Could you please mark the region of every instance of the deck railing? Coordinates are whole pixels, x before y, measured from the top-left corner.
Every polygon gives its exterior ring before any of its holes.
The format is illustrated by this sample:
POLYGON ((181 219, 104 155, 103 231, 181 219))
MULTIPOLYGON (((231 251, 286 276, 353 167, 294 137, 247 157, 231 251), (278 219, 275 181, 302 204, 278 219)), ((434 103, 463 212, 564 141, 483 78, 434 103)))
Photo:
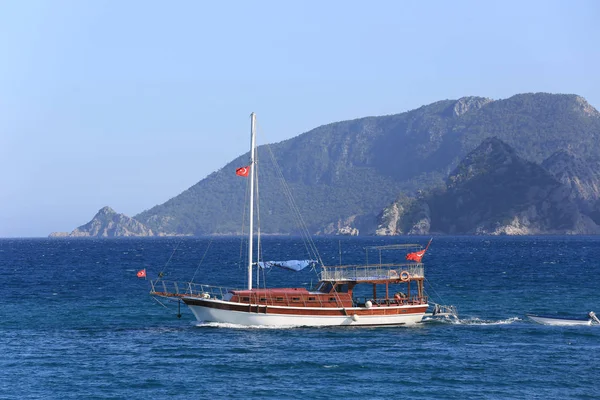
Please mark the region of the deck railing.
POLYGON ((420 279, 424 278, 424 265, 419 263, 407 263, 403 264, 383 264, 371 266, 359 265, 335 266, 323 266, 321 270, 321 280, 326 281, 361 281, 384 280, 394 280, 398 279, 405 280, 420 279))
POLYGON ((355 305, 359 307, 364 307, 367 301, 371 302, 372 306, 401 305, 414 305, 427 304, 428 300, 428 296, 420 296, 416 295, 414 296, 399 298, 394 297, 386 298, 384 297, 375 299, 368 297, 362 296, 353 298, 355 305))
POLYGON ((194 296, 208 298, 215 298, 222 299, 225 294, 234 289, 223 287, 207 285, 190 282, 184 282, 168 281, 160 279, 150 280, 151 288, 151 294, 166 297, 173 297, 194 296))

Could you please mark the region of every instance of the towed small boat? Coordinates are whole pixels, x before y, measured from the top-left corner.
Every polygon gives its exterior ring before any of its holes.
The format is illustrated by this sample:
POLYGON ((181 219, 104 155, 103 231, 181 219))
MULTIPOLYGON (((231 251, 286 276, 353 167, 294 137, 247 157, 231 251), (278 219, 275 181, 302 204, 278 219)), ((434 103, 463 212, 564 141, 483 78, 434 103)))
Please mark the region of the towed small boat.
POLYGON ((587 316, 587 318, 570 318, 554 316, 543 316, 531 314, 525 314, 528 318, 537 323, 545 325, 562 326, 592 325, 600 325, 600 321, 594 312, 590 311, 587 316))

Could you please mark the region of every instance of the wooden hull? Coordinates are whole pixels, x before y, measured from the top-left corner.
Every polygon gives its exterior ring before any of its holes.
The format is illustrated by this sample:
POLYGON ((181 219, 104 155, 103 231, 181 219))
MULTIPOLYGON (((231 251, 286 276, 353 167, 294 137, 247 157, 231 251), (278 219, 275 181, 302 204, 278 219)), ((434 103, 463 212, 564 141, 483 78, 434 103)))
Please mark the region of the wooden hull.
POLYGON ((528 314, 527 317, 533 321, 537 323, 545 325, 564 326, 588 325, 592 325, 592 319, 573 319, 554 317, 544 316, 540 316, 528 314))
POLYGON ((362 307, 344 308, 286 307, 244 304, 212 299, 200 299, 192 297, 184 297, 183 301, 188 305, 198 321, 236 324, 244 326, 267 326, 278 327, 301 326, 317 327, 330 326, 378 326, 415 325, 421 321, 427 309, 428 304, 376 307, 366 308, 362 307))

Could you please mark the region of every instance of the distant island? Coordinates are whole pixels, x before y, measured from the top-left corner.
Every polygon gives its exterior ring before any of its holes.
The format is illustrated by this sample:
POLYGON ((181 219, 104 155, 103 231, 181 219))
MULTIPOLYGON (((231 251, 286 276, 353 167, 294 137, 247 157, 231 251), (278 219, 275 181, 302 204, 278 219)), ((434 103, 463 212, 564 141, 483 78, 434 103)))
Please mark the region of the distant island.
MULTIPOLYGON (((266 234, 294 234, 298 231, 280 191, 279 178, 269 167, 270 151, 275 156, 311 234, 323 235, 479 234, 484 235, 569 234, 599 234, 600 227, 600 113, 578 95, 527 93, 501 100, 473 97, 441 101, 400 114, 338 122, 322 126, 283 142, 259 147, 261 210, 261 229, 266 234)), ((237 158, 175 197, 131 218, 105 207, 88 223, 71 232, 53 233, 54 237, 93 237, 240 234, 244 200, 244 179, 235 176, 234 170, 248 162, 248 154, 237 158)))
POLYGON ((155 236, 154 232, 143 224, 138 221, 123 214, 118 214, 111 208, 107 206, 100 209, 90 222, 77 228, 70 233, 64 232, 55 232, 50 234, 50 237, 97 237, 138 236, 142 237, 151 236, 155 236))

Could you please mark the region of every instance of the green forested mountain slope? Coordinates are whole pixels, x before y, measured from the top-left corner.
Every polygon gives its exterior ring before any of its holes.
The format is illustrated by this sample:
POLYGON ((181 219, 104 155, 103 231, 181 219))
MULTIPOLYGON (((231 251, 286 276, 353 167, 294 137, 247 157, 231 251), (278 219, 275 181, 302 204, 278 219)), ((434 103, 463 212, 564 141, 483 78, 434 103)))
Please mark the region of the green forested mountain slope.
MULTIPOLYGON (((590 198, 597 183, 596 178, 587 181, 576 179, 579 184, 575 187, 569 185, 573 181, 562 182, 547 169, 538 164, 519 157, 514 149, 497 138, 493 137, 486 139, 463 159, 442 186, 414 197, 402 196, 383 211, 379 219, 378 234, 392 235, 405 234, 479 234, 483 235, 582 234, 596 234, 600 232, 600 228, 594 220, 591 207, 582 208, 581 195, 588 194, 590 198)), ((558 152, 546 160, 554 166, 577 166, 573 159, 558 152)), ((576 177, 569 172, 568 178, 576 177)))
MULTIPOLYGON (((288 140, 270 146, 307 224, 312 232, 332 233, 324 227, 357 215, 354 223, 361 233, 374 233, 377 214, 399 196, 440 185, 462 158, 481 144, 484 139, 494 136, 511 146, 525 160, 540 163, 558 150, 567 148, 580 159, 593 160, 600 154, 600 114, 580 96, 538 93, 517 95, 505 100, 493 100, 476 97, 440 101, 402 114, 364 118, 325 125, 288 140)), ((234 175, 235 168, 248 164, 248 154, 238 158, 165 203, 134 216, 157 233, 170 234, 224 234, 241 232, 246 179, 234 175)), ((263 233, 294 233, 296 228, 272 167, 267 146, 261 146, 258 151, 259 157, 261 224, 263 233)))

